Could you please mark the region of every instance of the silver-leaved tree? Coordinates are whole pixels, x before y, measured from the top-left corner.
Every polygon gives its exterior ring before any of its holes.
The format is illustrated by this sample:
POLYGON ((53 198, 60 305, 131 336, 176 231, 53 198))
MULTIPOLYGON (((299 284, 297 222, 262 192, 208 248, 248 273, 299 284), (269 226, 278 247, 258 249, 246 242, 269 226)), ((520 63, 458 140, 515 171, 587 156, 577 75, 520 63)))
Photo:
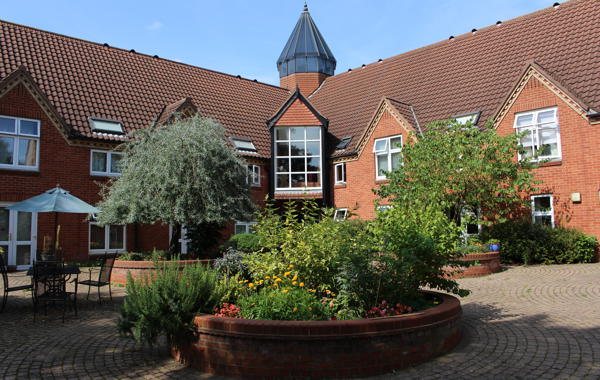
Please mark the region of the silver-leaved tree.
POLYGON ((244 162, 227 143, 223 127, 214 120, 197 116, 192 116, 164 126, 137 131, 131 141, 125 144, 121 176, 104 186, 101 192, 102 199, 98 206, 102 211, 97 217, 100 224, 153 223, 169 224, 174 226, 170 251, 173 252, 181 230, 180 225, 218 224, 249 217, 254 209, 246 179, 246 168, 244 162))

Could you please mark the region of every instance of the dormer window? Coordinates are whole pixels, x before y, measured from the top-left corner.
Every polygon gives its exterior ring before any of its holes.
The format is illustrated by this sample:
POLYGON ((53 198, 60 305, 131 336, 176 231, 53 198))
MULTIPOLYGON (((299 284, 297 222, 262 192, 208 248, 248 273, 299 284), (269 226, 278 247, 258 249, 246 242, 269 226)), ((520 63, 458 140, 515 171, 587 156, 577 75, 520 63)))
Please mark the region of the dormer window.
POLYGON ((255 146, 251 140, 249 139, 237 137, 231 137, 230 140, 231 140, 236 151, 243 152, 249 152, 253 153, 257 152, 257 150, 255 146))
POLYGON ((322 181, 321 127, 276 127, 274 132, 275 136, 275 184, 276 190, 320 190, 322 181))
POLYGON ((475 125, 478 123, 481 112, 477 111, 478 112, 473 112, 456 115, 451 118, 455 119, 457 123, 464 125, 468 124, 470 121, 471 125, 475 125))
POLYGON ((98 118, 90 118, 90 125, 93 132, 110 133, 123 134, 124 132, 121 122, 113 120, 98 118))

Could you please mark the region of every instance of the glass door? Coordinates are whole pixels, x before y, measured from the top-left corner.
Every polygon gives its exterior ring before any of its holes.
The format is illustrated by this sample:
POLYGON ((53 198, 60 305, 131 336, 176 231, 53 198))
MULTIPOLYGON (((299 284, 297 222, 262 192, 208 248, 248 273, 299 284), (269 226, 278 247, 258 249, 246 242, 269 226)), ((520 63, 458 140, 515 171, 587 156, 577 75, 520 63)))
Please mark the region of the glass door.
POLYGON ((13 265, 20 269, 27 269, 32 263, 35 257, 37 236, 37 213, 33 213, 7 210, 5 205, 0 206, 0 248, 2 248, 5 261, 8 265, 13 265))

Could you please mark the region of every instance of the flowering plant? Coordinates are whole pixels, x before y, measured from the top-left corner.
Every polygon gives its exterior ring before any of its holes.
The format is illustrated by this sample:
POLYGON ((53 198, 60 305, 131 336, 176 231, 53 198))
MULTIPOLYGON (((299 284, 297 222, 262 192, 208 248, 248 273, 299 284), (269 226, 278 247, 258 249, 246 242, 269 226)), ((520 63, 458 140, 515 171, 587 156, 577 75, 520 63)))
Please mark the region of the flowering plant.
POLYGON ((399 303, 395 304, 391 304, 384 300, 378 305, 373 307, 365 313, 365 318, 371 318, 391 316, 404 314, 412 312, 413 310, 410 306, 406 306, 399 303))
POLYGON ((240 309, 237 305, 228 303, 223 303, 219 309, 218 307, 214 309, 214 315, 219 317, 223 317, 240 318, 240 309))

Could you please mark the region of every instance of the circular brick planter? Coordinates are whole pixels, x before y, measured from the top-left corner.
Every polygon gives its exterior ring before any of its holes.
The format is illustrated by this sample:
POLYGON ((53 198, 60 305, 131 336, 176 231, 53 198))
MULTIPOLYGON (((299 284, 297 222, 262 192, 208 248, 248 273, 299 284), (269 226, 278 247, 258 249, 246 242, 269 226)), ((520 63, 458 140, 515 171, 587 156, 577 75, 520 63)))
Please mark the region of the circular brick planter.
MULTIPOLYGON (((113 284, 126 285, 128 273, 131 273, 134 279, 136 279, 142 276, 150 275, 156 271, 153 261, 135 261, 115 260, 111 276, 111 281, 113 284)), ((171 265, 176 265, 182 268, 188 265, 198 264, 196 263, 210 264, 214 260, 182 260, 178 261, 166 261, 160 263, 168 263, 171 265)))
POLYGON ((180 361, 200 370, 211 374, 249 378, 306 378, 359 377, 380 374, 415 365, 451 350, 460 341, 461 333, 459 322, 462 312, 460 301, 455 297, 441 293, 429 292, 443 301, 439 305, 421 312, 391 317, 342 321, 277 321, 228 318, 206 315, 196 316, 197 335, 191 343, 172 349, 173 356, 180 361))
POLYGON ((488 275, 494 273, 501 271, 500 255, 500 251, 495 251, 491 252, 473 253, 460 258, 460 261, 471 262, 477 261, 480 265, 473 265, 463 268, 462 272, 454 275, 453 278, 472 277, 488 275))

